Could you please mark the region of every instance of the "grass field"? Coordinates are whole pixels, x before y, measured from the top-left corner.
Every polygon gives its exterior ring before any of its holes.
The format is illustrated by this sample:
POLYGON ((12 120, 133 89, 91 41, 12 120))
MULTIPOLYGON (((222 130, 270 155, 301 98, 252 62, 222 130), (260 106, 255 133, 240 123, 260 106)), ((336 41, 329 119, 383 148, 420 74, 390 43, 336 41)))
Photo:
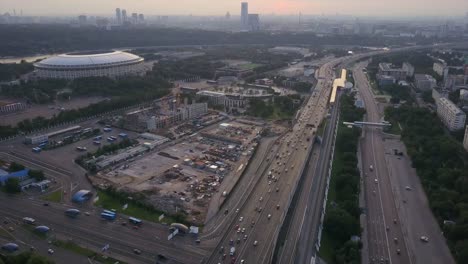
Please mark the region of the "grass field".
POLYGON ((43 200, 52 202, 56 202, 58 203, 62 201, 62 191, 60 190, 58 190, 51 193, 47 194, 43 196, 42 197, 43 200))
MULTIPOLYGON (((159 217, 161 213, 154 211, 147 210, 146 208, 139 207, 133 203, 129 202, 127 207, 124 211, 123 207, 125 204, 102 191, 98 191, 98 195, 99 199, 96 203, 97 206, 108 209, 115 209, 119 213, 131 216, 145 220, 153 222, 159 222, 159 217)), ((161 222, 170 223, 175 221, 172 218, 165 216, 161 222)))

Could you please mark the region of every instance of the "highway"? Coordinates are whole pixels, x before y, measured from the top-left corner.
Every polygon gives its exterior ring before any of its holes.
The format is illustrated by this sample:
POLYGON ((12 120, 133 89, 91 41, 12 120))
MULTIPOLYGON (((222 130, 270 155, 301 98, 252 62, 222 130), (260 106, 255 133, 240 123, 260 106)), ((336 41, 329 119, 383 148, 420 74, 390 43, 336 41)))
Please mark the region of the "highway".
POLYGON ((171 260, 166 263, 200 263, 203 257, 209 253, 196 245, 191 235, 177 236, 171 241, 166 240, 169 234, 168 229, 161 225, 148 222, 143 223, 142 227, 137 230, 131 228, 131 225, 123 226, 119 223, 128 221, 124 219, 118 220, 113 222, 102 220, 99 215, 100 213, 99 209, 89 211, 91 216, 86 216, 83 209, 78 207, 82 212, 78 218, 74 219, 68 217, 64 215, 65 210, 71 208, 70 206, 52 203, 48 206, 43 206, 43 201, 31 199, 8 197, 2 194, 2 199, 8 199, 9 203, 2 203, 0 206, 0 211, 2 211, 2 218, 6 217, 21 222, 22 218, 27 216, 32 217, 41 225, 45 225, 51 228, 54 235, 66 236, 97 252, 106 244, 110 244, 109 254, 124 261, 130 259, 130 263, 153 263, 157 254, 162 254, 171 260), (133 253, 133 249, 138 249, 142 251, 141 255, 137 255, 133 253))
MULTIPOLYGON (((364 178, 368 240, 369 263, 378 263, 381 258, 388 259, 389 263, 454 263, 444 239, 425 198, 423 189, 415 172, 411 167, 407 155, 398 159, 393 153, 393 149, 404 150, 404 146, 400 141, 385 136, 380 128, 364 128, 364 136, 361 141, 362 159, 364 178), (426 243, 420 240, 421 235, 430 237, 430 241, 426 243), (406 186, 411 186, 412 190, 405 190, 406 186), (374 170, 368 169, 372 165, 374 170), (396 254, 398 249, 401 254, 396 254)), ((369 84, 365 75, 362 70, 366 66, 365 62, 356 65, 353 70, 355 80, 366 106, 367 115, 367 121, 378 123, 383 115, 382 110, 375 101, 369 84)))
MULTIPOLYGON (((305 160, 311 152, 312 145, 317 127, 326 114, 328 100, 331 88, 330 81, 320 77, 317 86, 302 110, 296 123, 288 134, 279 141, 279 150, 271 161, 271 155, 267 158, 270 162, 268 167, 261 172, 261 179, 253 188, 246 203, 239 207, 229 208, 230 212, 234 211, 235 216, 231 218, 229 226, 224 229, 224 234, 213 253, 206 263, 217 263, 229 260, 235 263, 240 263, 242 259, 247 263, 270 263, 278 234, 301 174, 305 166, 305 160), (233 257, 229 257, 229 250, 232 246, 236 249, 233 257)), ((319 70, 318 76, 323 77, 331 75, 332 63, 328 63, 319 70)))
MULTIPOLYGON (((367 229, 369 238, 368 245, 369 259, 370 263, 380 263, 385 260, 391 263, 411 263, 402 231, 400 222, 397 215, 396 208, 390 182, 388 170, 384 155, 383 146, 382 132, 381 128, 369 127, 363 127, 363 136, 360 143, 362 159, 362 168, 366 206, 367 229), (396 254, 399 249, 400 254, 396 254)), ((358 66, 354 68, 354 75, 356 86, 360 91, 366 107, 366 121, 373 122, 377 122, 381 121, 381 115, 373 97, 372 91, 362 70, 357 69, 358 66)))

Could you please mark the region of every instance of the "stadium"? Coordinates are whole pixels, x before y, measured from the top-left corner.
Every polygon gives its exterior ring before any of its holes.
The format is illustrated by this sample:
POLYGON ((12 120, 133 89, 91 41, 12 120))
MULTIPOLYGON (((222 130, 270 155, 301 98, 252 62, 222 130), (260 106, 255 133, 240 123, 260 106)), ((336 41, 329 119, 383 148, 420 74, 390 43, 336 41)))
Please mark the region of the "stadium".
POLYGON ((42 78, 67 79, 73 79, 77 78, 97 76, 114 78, 127 75, 139 75, 145 73, 144 59, 136 55, 120 51, 111 51, 101 52, 72 53, 59 55, 45 59, 34 64, 37 77, 42 78))

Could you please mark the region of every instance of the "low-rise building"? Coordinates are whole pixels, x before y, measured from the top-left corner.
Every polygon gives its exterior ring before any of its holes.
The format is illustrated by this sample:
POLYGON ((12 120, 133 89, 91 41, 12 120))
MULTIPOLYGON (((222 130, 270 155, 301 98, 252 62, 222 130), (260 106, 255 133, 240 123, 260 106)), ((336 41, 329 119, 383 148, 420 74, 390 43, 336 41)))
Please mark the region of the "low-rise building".
POLYGON ((389 63, 379 63, 379 66, 378 75, 382 76, 383 75, 390 76, 394 78, 398 81, 401 80, 405 80, 409 76, 413 76, 414 72, 414 67, 410 64, 406 62, 402 64, 402 68, 395 67, 393 64, 389 63))
POLYGON ((456 131, 465 128, 465 121, 466 117, 465 113, 452 102, 446 98, 440 98, 437 102, 437 113, 439 117, 446 127, 451 131, 456 131))
POLYGON ((378 83, 378 84, 380 87, 383 86, 389 86, 395 84, 396 80, 393 76, 384 75, 380 75, 377 77, 378 83))
POLYGON ((416 74, 415 76, 415 80, 414 80, 416 88, 417 88, 422 91, 426 91, 430 90, 436 86, 437 84, 436 80, 431 76, 426 74, 416 74))

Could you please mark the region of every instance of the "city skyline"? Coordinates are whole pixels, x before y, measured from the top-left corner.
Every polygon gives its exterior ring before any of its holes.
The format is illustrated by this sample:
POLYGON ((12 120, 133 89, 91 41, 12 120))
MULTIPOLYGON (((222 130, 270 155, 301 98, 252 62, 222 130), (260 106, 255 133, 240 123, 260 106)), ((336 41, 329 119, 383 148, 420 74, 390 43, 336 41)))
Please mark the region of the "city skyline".
MULTIPOLYGON (((381 16, 390 17, 413 16, 464 16, 468 7, 468 2, 464 0, 450 0, 426 5, 426 0, 414 0, 409 2, 404 0, 384 1, 363 0, 357 5, 351 0, 318 0, 314 1, 304 0, 249 0, 249 13, 288 15, 302 13, 303 15, 340 14, 359 16, 381 16)), ((243 1, 235 0, 225 0, 221 3, 217 1, 207 0, 181 0, 174 4, 168 4, 163 0, 141 0, 136 2, 125 0, 103 0, 98 2, 89 0, 80 1, 80 4, 75 6, 62 0, 42 0, 39 5, 35 0, 4 0, 0 8, 0 13, 11 12, 15 10, 18 15, 22 9, 24 15, 75 15, 79 14, 98 15, 112 15, 116 7, 125 7, 133 12, 144 13, 150 15, 192 15, 223 16, 227 11, 234 15, 240 15, 240 6, 243 1)))

